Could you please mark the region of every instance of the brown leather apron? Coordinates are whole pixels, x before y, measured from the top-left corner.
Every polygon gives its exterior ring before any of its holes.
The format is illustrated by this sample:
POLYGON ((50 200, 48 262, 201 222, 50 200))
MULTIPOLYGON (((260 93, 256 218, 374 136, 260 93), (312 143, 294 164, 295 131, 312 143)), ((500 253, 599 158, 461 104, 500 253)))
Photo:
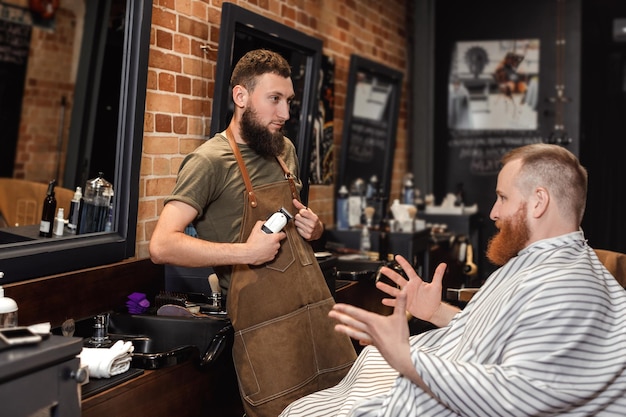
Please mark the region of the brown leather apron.
MULTIPOLYGON (((357 356, 349 338, 334 331, 334 323, 327 315, 334 302, 310 245, 298 234, 293 221, 289 221, 284 230, 287 234, 275 259, 262 266, 234 265, 227 301, 227 310, 235 331, 233 357, 244 408, 248 417, 275 417, 290 403, 308 394, 337 384, 345 375, 357 356)), ((247 192, 244 196, 244 209, 239 241, 245 242, 256 221, 263 220, 283 206, 294 216, 296 211, 292 199, 298 196, 293 180, 283 161, 278 158, 288 180, 252 188, 247 171, 232 135, 226 132, 246 183, 247 192)))

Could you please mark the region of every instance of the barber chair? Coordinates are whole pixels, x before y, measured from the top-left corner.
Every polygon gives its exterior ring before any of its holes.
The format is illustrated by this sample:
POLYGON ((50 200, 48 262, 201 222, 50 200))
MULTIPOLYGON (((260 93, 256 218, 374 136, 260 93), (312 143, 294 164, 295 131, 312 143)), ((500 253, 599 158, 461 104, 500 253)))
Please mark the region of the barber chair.
POLYGON ((599 249, 594 249, 599 259, 604 265, 607 269, 617 280, 622 286, 622 287, 626 288, 626 254, 607 250, 599 249))

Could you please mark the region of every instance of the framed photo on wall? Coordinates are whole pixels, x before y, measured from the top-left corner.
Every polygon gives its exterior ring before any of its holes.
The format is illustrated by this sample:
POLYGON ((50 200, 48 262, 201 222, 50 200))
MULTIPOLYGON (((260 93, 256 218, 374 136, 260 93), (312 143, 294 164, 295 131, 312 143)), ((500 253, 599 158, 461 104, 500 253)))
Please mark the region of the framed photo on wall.
POLYGON ((539 39, 505 39, 501 40, 463 41, 456 42, 451 63, 448 99, 448 128, 455 130, 533 130, 538 128, 537 115, 539 80, 539 65, 540 43, 539 39))

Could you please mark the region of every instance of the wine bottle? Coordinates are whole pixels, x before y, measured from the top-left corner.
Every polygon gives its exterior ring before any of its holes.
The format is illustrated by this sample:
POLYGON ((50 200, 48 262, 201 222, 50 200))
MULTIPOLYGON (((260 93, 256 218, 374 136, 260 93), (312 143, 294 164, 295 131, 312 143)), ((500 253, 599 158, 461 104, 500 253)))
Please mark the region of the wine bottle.
POLYGON ((55 197, 55 193, 54 189, 56 185, 56 180, 51 180, 48 186, 47 194, 44 200, 43 205, 42 215, 40 224, 39 235, 42 237, 52 237, 53 226, 55 215, 57 202, 55 197))

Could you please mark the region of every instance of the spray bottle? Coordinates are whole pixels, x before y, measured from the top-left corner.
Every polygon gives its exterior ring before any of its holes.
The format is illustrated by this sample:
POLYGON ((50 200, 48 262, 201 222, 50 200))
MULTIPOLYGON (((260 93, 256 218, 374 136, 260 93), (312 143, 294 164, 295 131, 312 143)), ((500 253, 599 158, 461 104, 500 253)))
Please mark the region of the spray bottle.
MULTIPOLYGON (((4 296, 4 289, 0 285, 0 328, 15 327, 17 326, 18 318, 17 320, 18 308, 17 303, 11 298, 4 296)), ((4 272, 0 272, 0 281, 4 276, 4 272)))

